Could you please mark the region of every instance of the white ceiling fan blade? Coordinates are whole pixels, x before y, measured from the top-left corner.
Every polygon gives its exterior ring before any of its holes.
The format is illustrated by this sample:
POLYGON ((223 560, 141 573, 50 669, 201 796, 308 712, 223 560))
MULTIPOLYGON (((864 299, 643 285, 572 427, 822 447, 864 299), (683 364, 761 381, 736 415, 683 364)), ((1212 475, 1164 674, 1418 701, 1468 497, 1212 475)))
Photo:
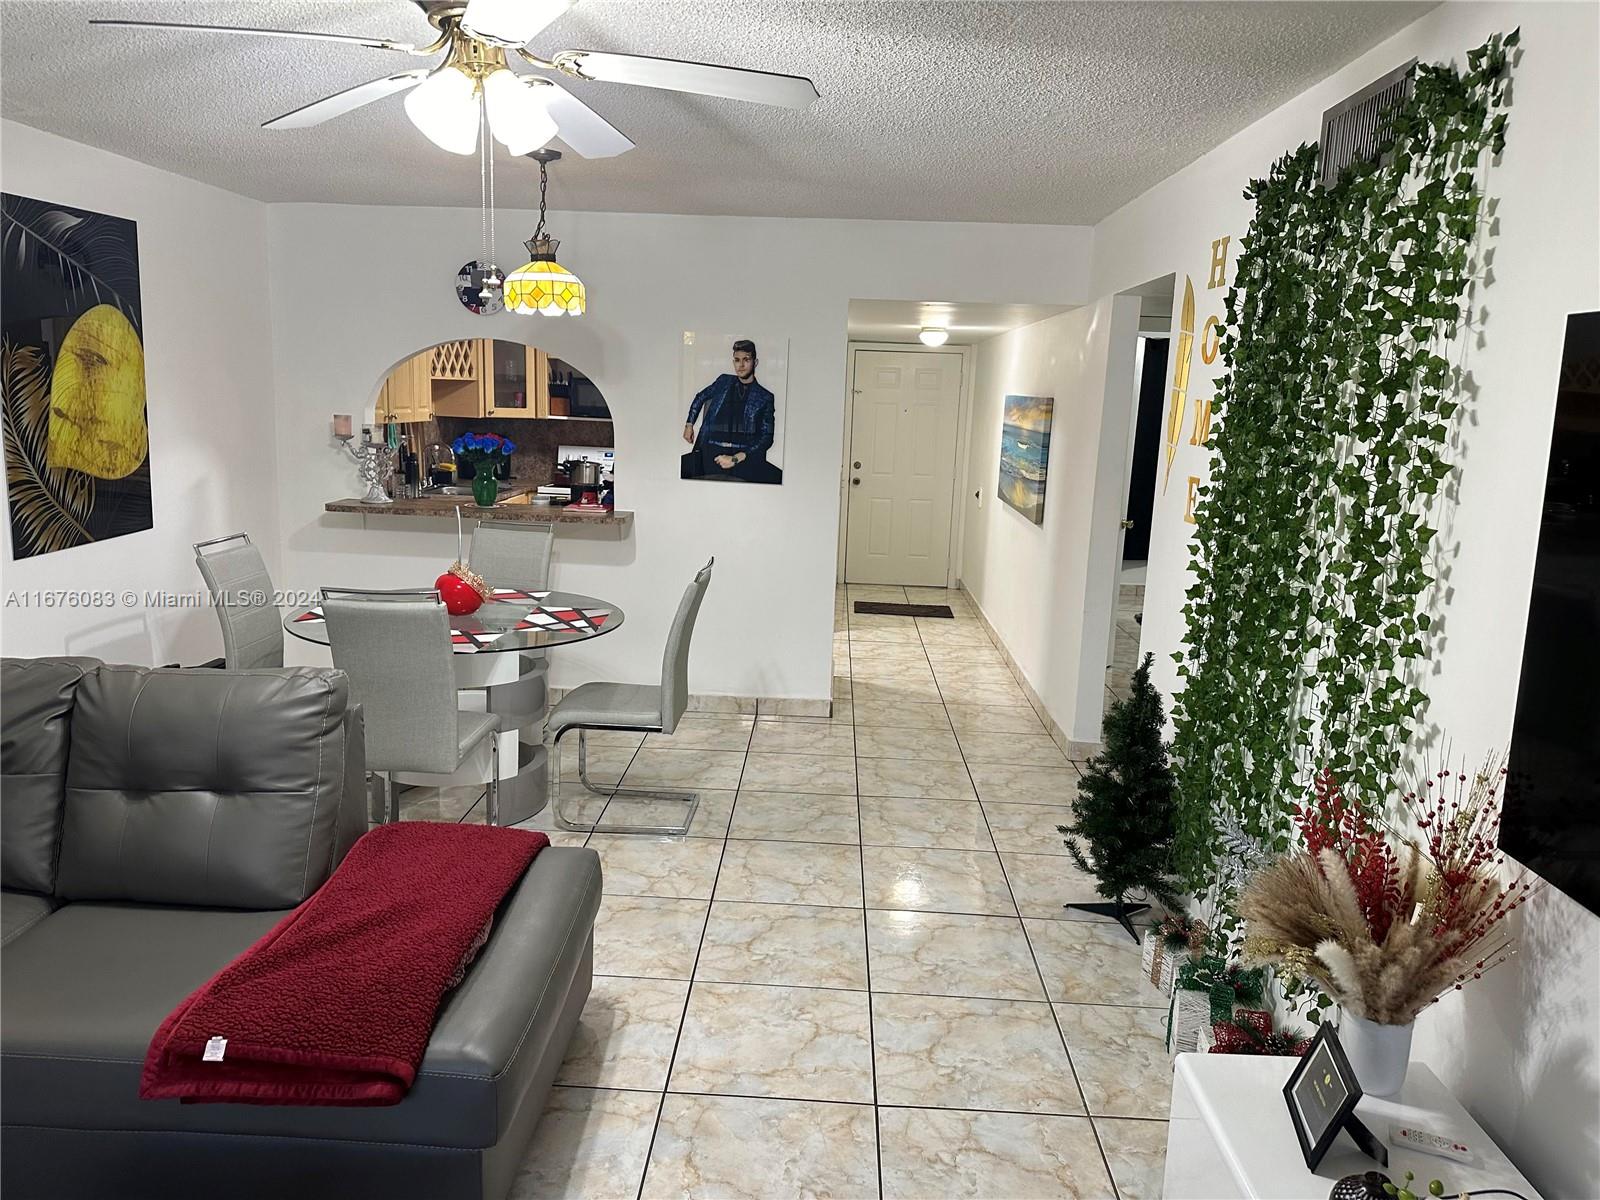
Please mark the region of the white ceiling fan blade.
POLYGON ((460 21, 460 28, 478 39, 505 47, 518 47, 526 44, 572 7, 576 0, 469 0, 460 21))
POLYGON ((553 81, 544 80, 542 91, 546 109, 557 124, 559 138, 572 150, 583 157, 593 159, 614 157, 634 148, 634 143, 586 104, 553 81))
POLYGON ((383 38, 374 38, 352 35, 245 27, 220 26, 141 20, 109 19, 92 19, 87 22, 91 25, 128 28, 165 29, 198 32, 231 33, 290 39, 339 42, 374 48, 410 52, 417 50, 415 45, 383 38))
POLYGON ((564 51, 555 58, 557 66, 573 68, 583 77, 601 81, 622 83, 792 108, 805 108, 819 97, 811 80, 803 77, 657 57, 589 51, 564 51))
POLYGON ((320 99, 263 123, 263 128, 279 129, 301 129, 311 127, 417 85, 428 76, 429 70, 425 68, 372 80, 320 99))

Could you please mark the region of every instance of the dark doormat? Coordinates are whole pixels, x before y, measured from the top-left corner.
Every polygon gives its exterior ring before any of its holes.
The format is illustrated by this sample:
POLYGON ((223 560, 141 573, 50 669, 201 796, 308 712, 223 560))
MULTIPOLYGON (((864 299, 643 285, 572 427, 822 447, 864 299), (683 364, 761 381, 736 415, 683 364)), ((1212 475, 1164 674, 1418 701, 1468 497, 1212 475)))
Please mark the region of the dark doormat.
POLYGON ((856 600, 854 604, 854 611, 859 614, 886 615, 953 619, 953 611, 948 605, 877 602, 856 600))

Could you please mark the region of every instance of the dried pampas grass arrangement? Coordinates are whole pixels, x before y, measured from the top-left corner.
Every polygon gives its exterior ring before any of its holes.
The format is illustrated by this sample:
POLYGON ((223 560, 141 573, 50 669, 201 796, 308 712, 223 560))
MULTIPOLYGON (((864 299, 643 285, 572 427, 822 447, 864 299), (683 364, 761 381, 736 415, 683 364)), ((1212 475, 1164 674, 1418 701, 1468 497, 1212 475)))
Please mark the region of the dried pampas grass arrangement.
POLYGON ((1476 776, 1439 771, 1430 778, 1422 796, 1408 792, 1402 804, 1415 820, 1419 841, 1401 841, 1374 827, 1343 795, 1336 780, 1326 771, 1316 780, 1314 800, 1296 817, 1306 848, 1278 857, 1255 875, 1240 898, 1240 913, 1246 922, 1245 960, 1277 966, 1293 977, 1315 981, 1348 1012, 1379 1024, 1405 1025, 1443 995, 1504 961, 1513 951, 1502 923, 1534 887, 1524 875, 1502 884, 1503 855, 1498 850, 1500 763, 1492 759, 1476 776))

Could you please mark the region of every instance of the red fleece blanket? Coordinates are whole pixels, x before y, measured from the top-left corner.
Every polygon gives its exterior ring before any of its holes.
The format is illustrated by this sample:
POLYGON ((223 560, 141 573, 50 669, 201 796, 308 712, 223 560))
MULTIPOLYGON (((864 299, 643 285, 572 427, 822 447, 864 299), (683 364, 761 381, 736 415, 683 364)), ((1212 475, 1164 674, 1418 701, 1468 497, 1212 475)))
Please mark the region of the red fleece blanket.
POLYGON ((327 1105, 381 1105, 399 1103, 411 1085, 429 1039, 442 996, 480 944, 496 909, 549 839, 546 834, 482 826, 411 822, 383 826, 363 836, 321 889, 176 1008, 159 1027, 149 1047, 140 1085, 140 1097, 264 1104, 327 1105))

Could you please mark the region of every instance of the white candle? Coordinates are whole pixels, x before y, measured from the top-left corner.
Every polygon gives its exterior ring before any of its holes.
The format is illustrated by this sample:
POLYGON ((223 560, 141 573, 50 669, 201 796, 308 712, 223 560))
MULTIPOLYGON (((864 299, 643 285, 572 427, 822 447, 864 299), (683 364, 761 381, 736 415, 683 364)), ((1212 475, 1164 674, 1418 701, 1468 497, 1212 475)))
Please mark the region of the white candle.
POLYGON ((353 437, 353 423, 351 414, 333 414, 333 433, 336 438, 347 439, 353 437))

